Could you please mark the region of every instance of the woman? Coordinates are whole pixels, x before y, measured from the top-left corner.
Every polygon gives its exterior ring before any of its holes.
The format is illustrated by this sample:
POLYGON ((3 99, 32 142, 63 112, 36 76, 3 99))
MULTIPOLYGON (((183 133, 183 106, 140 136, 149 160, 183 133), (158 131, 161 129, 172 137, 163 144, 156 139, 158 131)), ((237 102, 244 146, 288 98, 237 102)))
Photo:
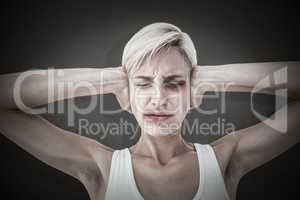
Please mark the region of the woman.
POLYGON ((300 72, 296 67, 299 63, 294 62, 282 63, 266 63, 236 64, 217 66, 198 66, 196 51, 192 41, 188 35, 172 24, 164 23, 153 23, 139 30, 126 45, 124 49, 121 67, 100 69, 94 68, 85 68, 53 70, 35 70, 24 73, 5 74, 1 76, 1 95, 0 99, 1 111, 0 127, 2 134, 45 163, 72 176, 81 181, 86 188, 92 200, 105 199, 181 199, 206 200, 235 199, 238 183, 245 174, 282 153, 297 143, 300 137, 297 132, 300 127, 296 117, 300 110, 299 93, 299 82, 295 75, 300 72), (286 85, 293 100, 273 114, 274 120, 266 120, 253 126, 233 132, 210 144, 189 143, 181 137, 181 125, 187 113, 201 104, 205 91, 238 91, 249 92, 256 88, 262 89, 255 92, 271 93, 276 86, 265 84, 256 87, 256 84, 274 72, 275 82, 284 83, 282 78, 285 71, 281 69, 286 65, 291 76, 286 85), (82 96, 100 94, 111 93, 115 94, 122 108, 134 115, 141 129, 141 136, 138 142, 129 148, 114 150, 95 141, 56 127, 37 115, 33 114, 30 109, 40 105, 48 104, 55 101, 82 96), (67 92, 67 83, 88 83, 93 89, 79 89, 71 93, 67 92), (287 111, 288 129, 284 130, 285 111, 287 111), (54 79, 51 83, 45 74, 54 74, 54 79))

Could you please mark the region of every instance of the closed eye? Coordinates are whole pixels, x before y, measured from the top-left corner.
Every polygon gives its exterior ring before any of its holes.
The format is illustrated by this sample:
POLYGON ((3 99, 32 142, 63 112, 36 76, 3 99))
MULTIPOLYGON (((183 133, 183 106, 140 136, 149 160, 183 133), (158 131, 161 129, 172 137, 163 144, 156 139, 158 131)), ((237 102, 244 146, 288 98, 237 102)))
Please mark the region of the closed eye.
POLYGON ((170 88, 176 88, 182 86, 186 85, 185 84, 185 81, 182 81, 178 82, 172 82, 166 83, 166 86, 170 88))
POLYGON ((149 83, 141 83, 139 84, 135 84, 135 86, 142 87, 146 87, 150 85, 149 83))
MULTIPOLYGON (((185 85, 185 81, 181 81, 177 82, 168 82, 164 83, 165 86, 169 88, 177 88, 181 86, 184 86, 185 85)), ((135 86, 142 87, 147 87, 151 86, 151 83, 137 83, 139 84, 135 84, 135 86)))

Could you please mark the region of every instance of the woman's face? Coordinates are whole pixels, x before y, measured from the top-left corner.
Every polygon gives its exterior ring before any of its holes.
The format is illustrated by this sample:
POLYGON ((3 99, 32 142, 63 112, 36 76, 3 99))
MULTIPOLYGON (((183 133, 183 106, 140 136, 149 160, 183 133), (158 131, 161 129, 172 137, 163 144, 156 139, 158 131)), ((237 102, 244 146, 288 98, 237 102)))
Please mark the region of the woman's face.
POLYGON ((164 51, 154 57, 150 62, 146 62, 129 78, 130 92, 130 97, 131 109, 143 132, 155 136, 159 136, 171 134, 178 134, 182 123, 186 115, 190 108, 190 70, 191 68, 180 53, 174 48, 170 48, 168 52, 164 51))

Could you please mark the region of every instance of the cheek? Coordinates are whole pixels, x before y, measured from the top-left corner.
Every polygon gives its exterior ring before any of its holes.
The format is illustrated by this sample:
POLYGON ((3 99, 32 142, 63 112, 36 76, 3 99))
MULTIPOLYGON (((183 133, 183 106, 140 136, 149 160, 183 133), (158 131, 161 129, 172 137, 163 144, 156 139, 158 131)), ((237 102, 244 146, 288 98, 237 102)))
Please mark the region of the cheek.
POLYGON ((189 84, 186 90, 186 102, 189 110, 191 103, 190 105, 191 101, 191 88, 189 84))
POLYGON ((132 87, 130 91, 131 91, 130 94, 130 101, 131 107, 133 112, 136 113, 143 112, 144 108, 146 104, 146 95, 142 93, 142 92, 137 89, 132 87))
POLYGON ((184 107, 189 105, 190 101, 190 88, 187 84, 187 86, 183 88, 179 96, 179 104, 183 106, 184 107))

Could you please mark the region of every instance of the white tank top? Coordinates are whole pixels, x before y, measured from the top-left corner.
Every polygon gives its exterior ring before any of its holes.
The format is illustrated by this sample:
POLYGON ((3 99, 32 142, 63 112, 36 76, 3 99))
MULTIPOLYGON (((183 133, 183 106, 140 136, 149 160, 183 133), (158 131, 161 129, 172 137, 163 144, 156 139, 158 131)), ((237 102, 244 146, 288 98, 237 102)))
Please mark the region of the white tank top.
MULTIPOLYGON (((227 192, 223 177, 214 152, 213 148, 208 144, 204 145, 196 143, 194 143, 197 153, 198 160, 199 164, 200 178, 198 189, 195 195, 192 200, 230 200, 229 196, 227 192)), ((105 200, 144 200, 143 196, 139 191, 135 181, 132 165, 132 162, 130 152, 128 148, 120 150, 115 150, 112 157, 111 166, 108 185, 106 191, 105 200)))

